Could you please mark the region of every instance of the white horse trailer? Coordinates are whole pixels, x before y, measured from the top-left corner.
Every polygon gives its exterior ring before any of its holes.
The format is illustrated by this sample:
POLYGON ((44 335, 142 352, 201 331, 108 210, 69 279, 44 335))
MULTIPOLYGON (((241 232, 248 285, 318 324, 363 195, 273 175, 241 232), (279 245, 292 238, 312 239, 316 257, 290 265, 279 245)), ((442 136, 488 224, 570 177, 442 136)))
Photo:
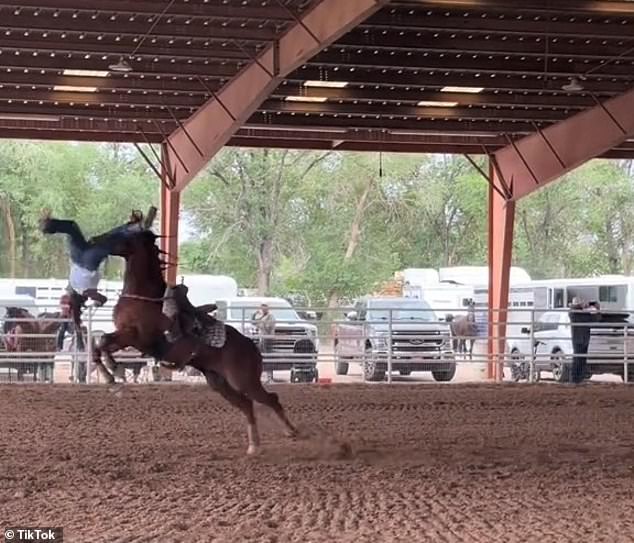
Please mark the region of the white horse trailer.
POLYGON ((424 300, 439 316, 445 316, 445 314, 460 315, 466 315, 468 311, 469 302, 474 298, 474 286, 463 285, 441 284, 437 286, 433 286, 422 289, 419 296, 411 296, 424 300))
POLYGON ((238 285, 233 277, 217 275, 204 275, 186 275, 182 276, 184 283, 188 288, 188 296, 192 304, 196 306, 212 303, 217 300, 234 298, 238 296, 238 285))
MULTIPOLYGON (((587 302, 599 302, 602 310, 609 311, 634 311, 634 277, 614 275, 607 275, 591 278, 568 278, 544 280, 537 280, 511 286, 509 294, 507 337, 509 338, 521 336, 521 329, 531 325, 532 320, 538 320, 546 311, 565 310, 575 297, 587 302)), ((486 335, 488 315, 488 286, 475 288, 474 299, 476 306, 476 320, 480 335, 486 335)))
POLYGON ((575 297, 587 302, 599 302, 602 310, 613 311, 634 310, 634 277, 619 275, 607 275, 591 278, 559 279, 535 281, 530 282, 534 292, 535 310, 553 310, 567 308, 575 297))

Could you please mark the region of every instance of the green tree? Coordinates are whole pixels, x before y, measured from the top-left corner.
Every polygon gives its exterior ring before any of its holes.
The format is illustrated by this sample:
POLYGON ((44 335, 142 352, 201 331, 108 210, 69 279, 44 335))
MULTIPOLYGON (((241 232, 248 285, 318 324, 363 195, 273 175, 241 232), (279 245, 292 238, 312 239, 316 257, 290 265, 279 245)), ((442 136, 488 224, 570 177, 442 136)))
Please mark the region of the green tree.
MULTIPOLYGON (((215 271, 220 269, 214 262, 221 262, 232 254, 233 263, 239 266, 241 278, 255 274, 254 281, 260 294, 269 294, 274 269, 281 255, 295 245, 296 238, 293 226, 297 220, 301 220, 301 210, 296 203, 298 190, 314 168, 327 157, 327 153, 316 153, 303 151, 226 149, 212 161, 201 178, 188 189, 185 195, 186 208, 196 229, 208 248, 208 257, 203 267, 206 271, 215 271)), ((187 258, 196 257, 200 260, 201 251, 188 246, 185 253, 187 258)))

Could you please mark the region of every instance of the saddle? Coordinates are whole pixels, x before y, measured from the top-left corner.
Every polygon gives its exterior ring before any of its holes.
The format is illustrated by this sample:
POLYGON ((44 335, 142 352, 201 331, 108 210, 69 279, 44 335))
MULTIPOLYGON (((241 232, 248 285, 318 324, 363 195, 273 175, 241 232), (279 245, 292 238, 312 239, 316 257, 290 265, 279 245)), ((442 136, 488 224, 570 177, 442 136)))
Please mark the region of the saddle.
MULTIPOLYGON (((224 322, 219 320, 191 304, 187 296, 188 290, 186 286, 181 284, 174 287, 168 286, 165 292, 165 299, 163 305, 163 313, 171 319, 172 325, 167 335, 169 341, 175 341, 183 335, 190 335, 200 339, 207 345, 214 348, 222 348, 226 340, 226 331, 224 322)), ((208 310, 212 310, 215 306, 205 306, 208 310)))

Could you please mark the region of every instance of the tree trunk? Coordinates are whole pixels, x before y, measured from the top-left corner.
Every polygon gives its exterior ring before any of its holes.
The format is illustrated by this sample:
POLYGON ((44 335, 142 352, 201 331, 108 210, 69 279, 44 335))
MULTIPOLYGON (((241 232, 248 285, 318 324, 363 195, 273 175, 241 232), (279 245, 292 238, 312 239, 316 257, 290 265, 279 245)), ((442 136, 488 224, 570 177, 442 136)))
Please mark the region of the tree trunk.
POLYGON ((257 279, 257 288, 259 296, 266 296, 269 294, 272 270, 273 264, 272 260, 273 250, 273 244, 271 239, 264 239, 260 244, 257 257, 258 262, 257 279))
MULTIPOLYGON (((359 244, 361 236, 361 228, 363 221, 368 199, 373 185, 373 179, 369 178, 357 203, 352 223, 350 228, 346 251, 344 257, 344 262, 347 262, 353 258, 359 244)), ((331 309, 336 307, 338 303, 340 293, 333 289, 328 298, 328 308, 331 309)))
POLYGON ((10 201, 7 196, 0 196, 0 204, 5 220, 7 231, 9 246, 9 275, 12 279, 16 277, 16 267, 17 261, 16 254, 17 250, 16 241, 16 235, 15 222, 13 218, 10 201))

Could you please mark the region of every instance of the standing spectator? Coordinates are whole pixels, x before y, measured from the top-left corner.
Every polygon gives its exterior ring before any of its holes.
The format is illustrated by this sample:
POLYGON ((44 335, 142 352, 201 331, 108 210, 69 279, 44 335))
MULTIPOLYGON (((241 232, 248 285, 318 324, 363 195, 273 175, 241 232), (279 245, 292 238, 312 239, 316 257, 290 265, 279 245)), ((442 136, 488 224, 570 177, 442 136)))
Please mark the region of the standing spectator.
POLYGON ((587 357, 591 333, 591 323, 598 321, 600 317, 598 314, 599 307, 597 301, 589 304, 576 297, 572 301, 569 315, 572 327, 571 333, 574 355, 570 375, 570 381, 574 383, 581 383, 584 379, 586 375, 587 361, 587 357))
MULTIPOLYGON (((274 315, 270 311, 268 304, 263 303, 253 316, 252 321, 259 331, 260 341, 260 350, 263 355, 273 352, 273 341, 275 334, 275 329, 276 323, 274 315)), ((273 382, 273 370, 266 370, 267 382, 273 382)))
MULTIPOLYGON (((73 342, 69 350, 74 352, 74 342, 77 347, 77 353, 85 351, 85 347, 83 339, 83 331, 77 331, 73 320, 62 322, 58 330, 56 340, 56 347, 58 352, 64 351, 64 343, 67 332, 71 337, 73 342)), ((86 362, 82 360, 78 360, 73 355, 72 362, 71 379, 76 378, 82 383, 86 381, 86 362)), ((72 319, 72 307, 73 299, 72 294, 64 294, 60 299, 60 309, 59 318, 67 319, 72 319)))

